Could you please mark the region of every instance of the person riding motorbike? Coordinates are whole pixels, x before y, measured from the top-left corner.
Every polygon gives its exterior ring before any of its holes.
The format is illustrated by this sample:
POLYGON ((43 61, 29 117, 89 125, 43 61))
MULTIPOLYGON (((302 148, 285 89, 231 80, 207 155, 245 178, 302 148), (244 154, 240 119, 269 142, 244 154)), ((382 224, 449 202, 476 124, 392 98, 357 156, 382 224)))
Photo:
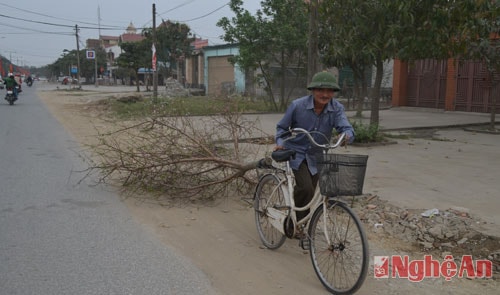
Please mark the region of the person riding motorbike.
POLYGON ((33 83, 33 77, 32 79, 31 75, 30 75, 26 77, 25 81, 28 86, 31 87, 33 83))
POLYGON ((4 83, 7 90, 12 89, 14 94, 17 100, 18 94, 16 86, 20 86, 19 85, 14 77, 13 73, 8 73, 8 77, 4 79, 4 83))

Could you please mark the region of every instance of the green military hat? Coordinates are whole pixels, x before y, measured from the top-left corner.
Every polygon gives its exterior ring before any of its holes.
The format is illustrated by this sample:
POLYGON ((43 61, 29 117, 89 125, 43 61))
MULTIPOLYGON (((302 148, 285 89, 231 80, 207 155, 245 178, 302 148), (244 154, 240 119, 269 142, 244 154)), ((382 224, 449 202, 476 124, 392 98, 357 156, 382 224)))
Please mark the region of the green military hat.
POLYGON ((320 88, 332 89, 335 91, 340 91, 340 88, 337 82, 337 80, 331 73, 325 71, 317 73, 316 73, 313 77, 311 82, 306 89, 310 90, 320 88))

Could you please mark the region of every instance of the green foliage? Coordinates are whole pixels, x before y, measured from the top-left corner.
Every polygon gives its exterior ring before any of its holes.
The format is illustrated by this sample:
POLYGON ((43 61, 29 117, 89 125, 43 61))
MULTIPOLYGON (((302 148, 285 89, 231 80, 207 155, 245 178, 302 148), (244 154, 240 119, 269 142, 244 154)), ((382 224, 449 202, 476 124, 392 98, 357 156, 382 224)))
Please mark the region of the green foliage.
POLYGON ((70 75, 70 70, 71 66, 78 66, 78 57, 80 60, 80 77, 85 78, 88 82, 95 76, 96 62, 97 61, 97 67, 100 74, 100 67, 106 68, 106 53, 103 48, 99 48, 95 50, 97 60, 92 59, 86 59, 86 53, 87 49, 83 49, 79 51, 75 50, 64 50, 60 58, 59 58, 52 64, 48 65, 48 68, 51 74, 46 76, 53 76, 57 77, 61 75, 70 75))
POLYGON ((355 0, 341 0, 337 1, 322 1, 320 5, 320 52, 326 65, 342 67, 347 64, 352 68, 359 81, 363 81, 362 77, 363 69, 374 65, 378 69, 371 97, 377 106, 371 110, 371 124, 378 124, 378 103, 383 61, 394 58, 409 60, 432 58, 441 59, 452 57, 485 61, 490 69, 500 69, 500 42, 490 43, 491 34, 500 32, 500 0, 470 0, 451 1, 447 0, 381 0, 377 1, 355 0))
MULTIPOLYGON (((192 36, 191 30, 188 25, 167 20, 161 23, 157 28, 156 33, 156 49, 158 61, 161 62, 168 63, 170 66, 166 69, 159 67, 160 70, 165 70, 165 76, 172 76, 172 70, 178 68, 178 61, 185 57, 190 55, 191 51, 191 42, 195 40, 192 36)), ((152 29, 146 29, 143 33, 146 37, 150 48, 152 43, 152 29)), ((148 57, 152 57, 150 53, 148 57)))
MULTIPOLYGON (((289 103, 291 90, 286 91, 284 86, 289 75, 290 68, 295 69, 294 74, 297 79, 305 76, 304 69, 307 52, 307 32, 308 24, 307 7, 303 0, 265 0, 261 2, 262 9, 258 10, 254 16, 242 8, 243 0, 231 0, 230 7, 236 16, 232 18, 224 17, 216 24, 224 30, 223 38, 226 42, 239 44, 239 55, 230 60, 238 65, 245 71, 258 73, 257 80, 265 85, 265 89, 270 101, 274 106, 276 110, 284 110, 289 103), (277 80, 282 87, 277 90, 273 89, 277 80), (275 94, 279 93, 279 98, 275 100, 275 94)), ((289 83, 301 87, 300 83, 289 83)))
POLYGON ((146 39, 139 42, 129 42, 121 43, 120 45, 122 52, 116 60, 116 62, 119 66, 123 68, 132 69, 136 70, 142 67, 150 68, 151 63, 151 43, 146 39))
POLYGON ((353 122, 352 125, 354 129, 355 133, 355 143, 362 143, 379 142, 383 141, 384 137, 384 135, 380 132, 379 131, 378 125, 364 125, 361 123, 357 122, 353 122))
POLYGON ((113 113, 120 118, 134 118, 146 116, 199 116, 212 115, 230 112, 253 113, 261 113, 271 111, 262 101, 252 101, 240 98, 223 99, 203 96, 201 97, 159 98, 157 103, 148 98, 132 103, 125 103, 115 99, 110 99, 108 102, 113 113))

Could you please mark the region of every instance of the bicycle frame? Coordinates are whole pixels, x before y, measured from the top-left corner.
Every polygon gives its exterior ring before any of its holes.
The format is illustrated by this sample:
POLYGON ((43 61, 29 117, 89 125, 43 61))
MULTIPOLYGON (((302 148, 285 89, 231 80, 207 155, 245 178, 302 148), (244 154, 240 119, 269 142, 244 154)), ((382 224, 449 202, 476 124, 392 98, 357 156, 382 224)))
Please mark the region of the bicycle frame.
MULTIPOLYGON (((286 207, 289 211, 285 214, 281 208, 267 208, 268 215, 271 219, 271 224, 282 233, 285 234, 283 226, 285 222, 286 218, 290 217, 295 225, 299 227, 307 228, 309 222, 316 209, 321 205, 327 206, 327 198, 321 195, 319 188, 317 184, 313 197, 310 202, 303 207, 296 207, 293 195, 295 182, 295 178, 292 169, 291 170, 288 160, 284 168, 274 167, 283 173, 271 173, 279 179, 279 182, 273 190, 271 194, 271 198, 278 197, 278 189, 281 188, 283 192, 286 207), (309 210, 309 213, 304 218, 297 222, 296 212, 309 210)), ((329 237, 326 236, 327 240, 330 241, 329 237)), ((325 228, 325 234, 327 232, 325 228)))
MULTIPOLYGON (((278 197, 278 188, 281 188, 283 192, 285 201, 285 208, 267 208, 267 213, 271 220, 271 224, 279 231, 283 234, 286 234, 284 228, 285 220, 289 217, 291 217, 294 225, 294 236, 298 227, 306 228, 309 226, 309 222, 316 209, 323 204, 325 211, 326 209, 328 197, 321 195, 318 183, 311 201, 303 207, 296 207, 295 204, 293 195, 295 182, 295 177, 288 161, 285 162, 285 167, 281 167, 273 160, 273 167, 278 171, 283 171, 284 177, 280 177, 279 173, 271 173, 279 179, 279 184, 272 190, 271 198, 278 197), (296 212, 309 210, 309 213, 304 218, 297 222, 296 212), (290 210, 286 213, 281 209, 287 209, 290 210)), ((341 134, 334 145, 327 144, 323 145, 317 143, 306 130, 300 128, 296 128, 290 131, 294 132, 305 133, 315 146, 325 148, 325 150, 333 149, 339 146, 345 137, 345 134, 341 134)), ((330 238, 325 227, 324 231, 326 240, 330 243, 330 238)), ((324 216, 324 224, 326 224, 326 213, 324 216)))

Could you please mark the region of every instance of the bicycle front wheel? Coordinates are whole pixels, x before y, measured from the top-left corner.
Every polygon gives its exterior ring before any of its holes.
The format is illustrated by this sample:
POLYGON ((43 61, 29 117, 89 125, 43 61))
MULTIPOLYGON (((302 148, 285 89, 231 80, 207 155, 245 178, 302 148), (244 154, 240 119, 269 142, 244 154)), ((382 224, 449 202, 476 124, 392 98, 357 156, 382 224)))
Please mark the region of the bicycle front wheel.
POLYGON ((361 223, 359 219, 351 208, 342 202, 335 202, 327 206, 319 206, 314 213, 309 227, 310 245, 310 256, 316 273, 321 282, 330 293, 337 294, 351 294, 357 291, 363 283, 366 277, 369 263, 368 244, 366 236, 361 223))
POLYGON ((270 219, 271 218, 267 213, 269 208, 277 208, 285 206, 285 200, 283 191, 279 183, 280 181, 276 175, 268 174, 261 178, 258 184, 256 191, 254 203, 256 225, 259 236, 263 244, 270 249, 276 249, 282 246, 286 239, 285 235, 273 226, 270 219))

